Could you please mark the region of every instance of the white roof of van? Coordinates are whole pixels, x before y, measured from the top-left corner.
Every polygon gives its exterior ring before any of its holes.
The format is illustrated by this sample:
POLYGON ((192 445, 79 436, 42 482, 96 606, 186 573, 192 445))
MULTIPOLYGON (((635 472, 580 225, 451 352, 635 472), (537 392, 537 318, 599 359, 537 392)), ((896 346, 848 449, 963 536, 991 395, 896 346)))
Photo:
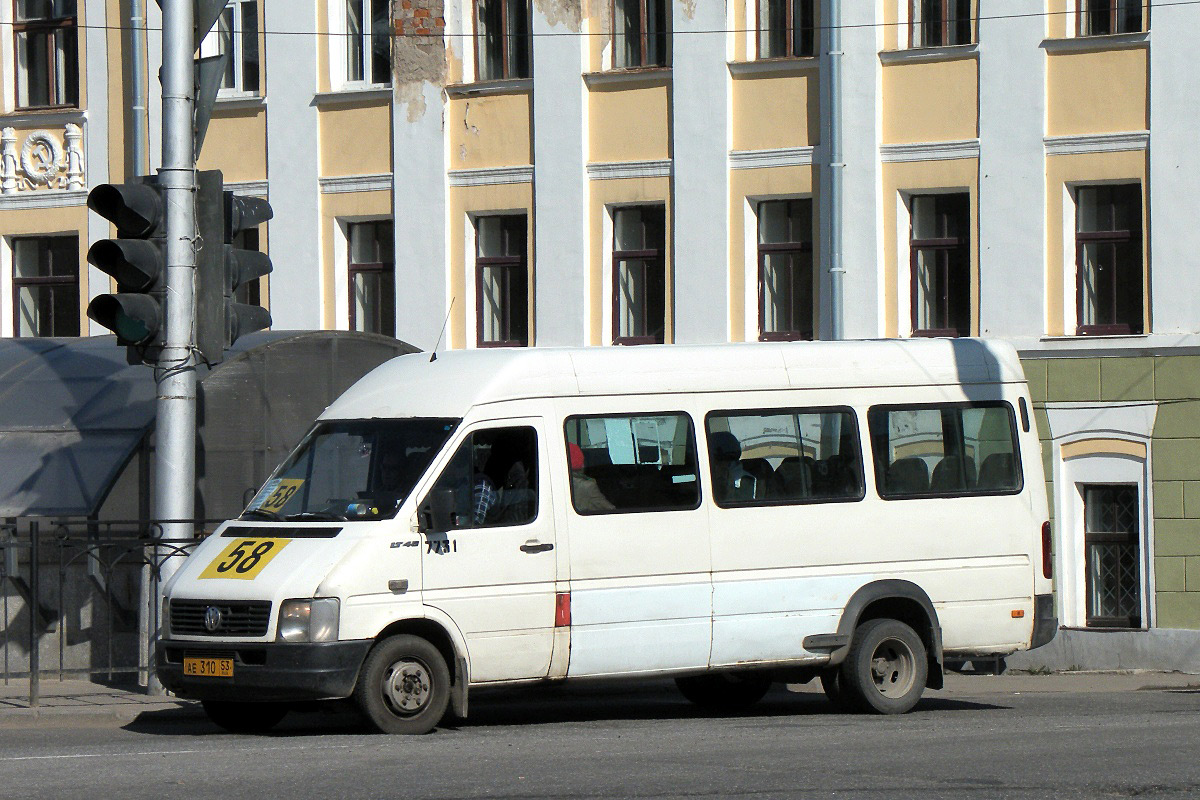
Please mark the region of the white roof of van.
POLYGON ((587 395, 616 395, 759 390, 785 388, 903 386, 1017 382, 1025 380, 1015 349, 1008 343, 975 339, 891 339, 862 341, 763 343, 618 347, 481 349, 440 352, 432 362, 427 352, 396 357, 368 373, 325 410, 321 419, 351 419, 408 417, 463 417, 472 406, 514 399, 587 395))

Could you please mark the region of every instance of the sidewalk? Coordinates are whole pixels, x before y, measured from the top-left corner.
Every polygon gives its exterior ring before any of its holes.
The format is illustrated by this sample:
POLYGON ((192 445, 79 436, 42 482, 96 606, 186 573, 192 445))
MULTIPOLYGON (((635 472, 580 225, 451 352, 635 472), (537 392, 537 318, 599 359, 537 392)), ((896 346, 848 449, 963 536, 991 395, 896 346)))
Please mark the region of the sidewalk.
MULTIPOLYGON (((181 716, 203 716, 198 702, 145 694, 136 687, 111 687, 80 680, 57 681, 43 679, 40 683, 40 705, 30 709, 27 680, 14 680, 0 686, 0 724, 22 719, 81 716, 106 716, 129 721, 147 711, 176 711, 181 716)), ((1011 672, 999 676, 946 673, 945 689, 928 692, 927 697, 955 698, 1017 694, 1112 692, 1183 689, 1200 690, 1200 675, 1143 671, 1111 672, 1080 672, 1043 674, 1011 672)), ((793 689, 802 693, 821 693, 820 682, 814 681, 793 689)))
POLYGON ((82 680, 57 680, 42 678, 39 682, 39 706, 30 709, 28 680, 23 679, 0 683, 0 723, 25 718, 84 716, 107 716, 129 721, 146 711, 176 710, 183 714, 203 715, 199 703, 165 696, 148 696, 141 688, 134 686, 113 687, 82 680))

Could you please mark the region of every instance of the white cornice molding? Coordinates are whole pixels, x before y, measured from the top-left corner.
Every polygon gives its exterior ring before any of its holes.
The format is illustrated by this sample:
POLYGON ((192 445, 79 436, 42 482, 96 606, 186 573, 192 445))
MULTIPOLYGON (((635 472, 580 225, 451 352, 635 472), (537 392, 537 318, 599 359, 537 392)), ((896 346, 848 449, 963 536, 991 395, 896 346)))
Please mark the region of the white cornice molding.
POLYGON ((1079 52, 1124 49, 1133 49, 1150 46, 1150 32, 1146 32, 1075 37, 1051 39, 1044 39, 1039 46, 1048 53, 1079 52))
POLYGON ((379 87, 351 88, 327 92, 320 92, 313 95, 313 106, 347 105, 352 104, 376 104, 381 105, 392 102, 393 90, 389 85, 379 87))
POLYGON ((268 180, 256 181, 228 182, 224 183, 224 188, 238 196, 259 197, 264 197, 268 195, 268 180))
POLYGON ((614 85, 630 84, 663 85, 670 83, 672 76, 672 67, 646 67, 644 68, 621 69, 584 73, 583 78, 586 85, 590 88, 614 85))
POLYGON ((811 166, 814 162, 815 147, 805 147, 733 151, 729 151, 729 168, 733 170, 763 168, 799 166, 811 166))
POLYGON ((242 109, 265 108, 267 103, 267 97, 254 93, 235 93, 227 95, 218 95, 215 102, 215 108, 219 110, 237 110, 242 109))
POLYGON ((879 51, 878 58, 882 64, 936 61, 947 61, 978 58, 979 52, 979 46, 976 42, 971 44, 934 47, 919 47, 879 51))
POLYGON ((392 173, 369 175, 358 175, 331 177, 323 177, 319 179, 320 189, 322 194, 347 193, 373 191, 390 191, 393 187, 393 177, 392 173))
POLYGON ((1047 156, 1083 154, 1128 151, 1144 151, 1149 147, 1150 131, 1132 131, 1118 133, 1057 136, 1049 136, 1044 138, 1045 151, 1047 156))
POLYGON ((71 122, 84 127, 87 119, 87 111, 79 109, 56 109, 45 111, 22 111, 6 114, 0 114, 0 127, 39 128, 53 128, 62 127, 71 122))
POLYGON ((532 183, 534 169, 532 165, 523 165, 519 166, 448 170, 448 182, 451 187, 467 187, 532 183))
POLYGON ((82 206, 86 205, 88 190, 28 190, 12 194, 0 195, 0 211, 7 210, 36 209, 49 209, 82 206))
POLYGON ((880 158, 883 163, 890 163, 950 160, 972 158, 978 158, 980 153, 980 139, 968 139, 955 141, 910 143, 885 145, 880 146, 880 158))
POLYGON ((608 162, 595 162, 587 164, 586 168, 588 179, 595 180, 628 179, 670 177, 673 173, 673 163, 671 159, 654 161, 608 162))
POLYGON ((533 80, 528 78, 512 79, 482 81, 447 85, 444 90, 448 98, 466 98, 488 96, 531 93, 533 86, 533 80))
POLYGON ((819 59, 815 57, 797 57, 793 58, 776 58, 726 62, 731 76, 738 77, 765 75, 777 76, 786 75, 800 75, 819 68, 819 59))

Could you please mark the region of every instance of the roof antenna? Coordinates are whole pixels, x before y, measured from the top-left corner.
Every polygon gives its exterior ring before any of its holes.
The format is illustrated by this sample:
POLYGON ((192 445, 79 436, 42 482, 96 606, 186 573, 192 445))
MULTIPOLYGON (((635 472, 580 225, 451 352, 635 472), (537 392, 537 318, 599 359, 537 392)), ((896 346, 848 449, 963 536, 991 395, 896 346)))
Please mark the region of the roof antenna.
POLYGON ((429 363, 436 361, 436 351, 442 339, 456 298, 452 297, 451 302, 448 308, 446 317, 445 319, 437 341, 434 347, 429 360, 429 363))

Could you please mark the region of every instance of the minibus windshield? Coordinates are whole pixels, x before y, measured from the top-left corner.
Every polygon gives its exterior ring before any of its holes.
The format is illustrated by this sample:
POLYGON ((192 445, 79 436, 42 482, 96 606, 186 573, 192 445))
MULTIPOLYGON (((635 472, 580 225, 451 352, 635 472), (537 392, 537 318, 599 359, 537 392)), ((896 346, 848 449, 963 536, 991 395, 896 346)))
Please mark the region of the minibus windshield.
POLYGON ((276 471, 248 505, 240 518, 287 521, 364 520, 391 518, 459 423, 458 419, 411 418, 318 422, 293 453, 276 471))

